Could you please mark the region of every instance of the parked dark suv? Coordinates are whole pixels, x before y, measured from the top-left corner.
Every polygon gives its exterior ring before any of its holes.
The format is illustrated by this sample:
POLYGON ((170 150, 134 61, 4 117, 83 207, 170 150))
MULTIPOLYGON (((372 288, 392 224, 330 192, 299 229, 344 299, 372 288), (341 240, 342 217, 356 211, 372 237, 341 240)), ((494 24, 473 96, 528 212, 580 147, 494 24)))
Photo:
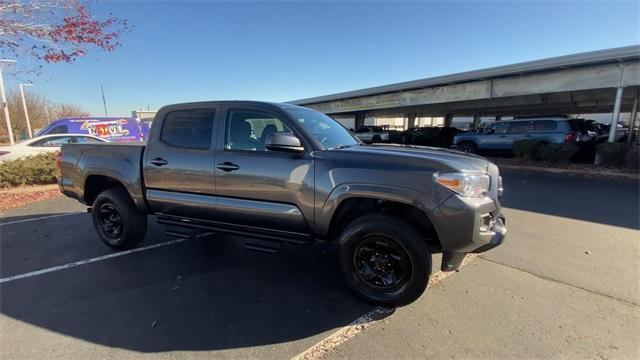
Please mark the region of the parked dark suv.
POLYGON ((507 120, 495 122, 485 132, 472 132, 459 134, 454 137, 453 144, 460 150, 468 152, 487 151, 511 151, 514 141, 525 139, 535 139, 545 143, 579 142, 581 139, 580 135, 581 125, 585 121, 581 119, 573 119, 565 117, 534 117, 530 118, 516 118, 512 120, 507 120))

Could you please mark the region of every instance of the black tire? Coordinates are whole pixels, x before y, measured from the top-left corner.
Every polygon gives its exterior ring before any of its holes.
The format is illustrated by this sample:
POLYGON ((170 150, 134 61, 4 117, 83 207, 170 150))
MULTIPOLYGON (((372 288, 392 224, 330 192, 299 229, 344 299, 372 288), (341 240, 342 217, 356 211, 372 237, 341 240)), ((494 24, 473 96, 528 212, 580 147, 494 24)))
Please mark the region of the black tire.
POLYGON ((408 224, 391 216, 380 214, 369 214, 356 219, 344 229, 339 239, 340 243, 338 254, 339 263, 343 278, 349 287, 360 297, 366 301, 380 305, 395 306, 400 306, 408 304, 419 298, 426 289, 431 271, 431 257, 425 242, 416 230, 408 224), (387 284, 383 283, 395 278, 398 281, 387 284), (388 274, 393 271, 393 275, 388 274))
POLYGON ((382 140, 380 135, 374 135, 372 138, 372 143, 382 143, 382 140))
POLYGON ((472 142, 468 141, 467 141, 459 143, 458 146, 458 150, 465 152, 474 153, 476 153, 478 149, 476 144, 472 142))
POLYGON ((111 248, 119 250, 123 250, 132 248, 138 244, 145 236, 147 229, 147 216, 139 212, 127 192, 123 188, 115 187, 104 191, 97 196, 93 204, 92 215, 94 226, 102 241, 111 248))

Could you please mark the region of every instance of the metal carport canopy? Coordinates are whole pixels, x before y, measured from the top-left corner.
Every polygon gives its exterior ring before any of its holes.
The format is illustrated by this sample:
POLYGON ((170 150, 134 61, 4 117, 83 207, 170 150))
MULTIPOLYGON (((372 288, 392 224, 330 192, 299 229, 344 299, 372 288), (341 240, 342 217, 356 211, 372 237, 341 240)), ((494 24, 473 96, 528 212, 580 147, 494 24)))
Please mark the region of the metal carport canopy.
POLYGON ((426 115, 463 114, 514 114, 556 111, 561 112, 605 112, 613 110, 616 87, 632 88, 630 92, 626 89, 622 103, 622 109, 628 109, 637 95, 640 82, 640 45, 629 46, 556 57, 399 83, 293 101, 289 103, 307 106, 329 114, 355 114, 364 112, 375 115, 417 113, 426 115))

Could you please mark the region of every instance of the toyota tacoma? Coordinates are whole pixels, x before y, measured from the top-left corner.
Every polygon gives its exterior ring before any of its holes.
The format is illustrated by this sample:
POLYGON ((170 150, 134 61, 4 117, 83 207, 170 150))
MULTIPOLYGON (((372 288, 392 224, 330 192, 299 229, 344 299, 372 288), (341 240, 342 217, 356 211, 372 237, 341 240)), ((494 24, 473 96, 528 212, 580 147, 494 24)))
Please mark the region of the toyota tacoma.
POLYGON ((146 143, 64 144, 57 159, 61 172, 59 186, 63 193, 89 206, 96 231, 105 244, 117 250, 132 248, 145 237, 148 215, 155 215, 158 222, 195 233, 228 232, 249 240, 247 247, 268 252, 283 243, 304 244, 316 242, 335 242, 341 275, 355 293, 369 302, 395 306, 409 304, 425 291, 431 271, 431 254, 442 252, 442 271, 453 271, 459 268, 466 254, 484 252, 502 243, 506 235, 505 220, 501 213, 502 181, 496 166, 484 158, 452 150, 413 146, 385 145, 365 145, 335 120, 314 110, 289 104, 243 101, 218 101, 171 105, 159 109, 146 143))

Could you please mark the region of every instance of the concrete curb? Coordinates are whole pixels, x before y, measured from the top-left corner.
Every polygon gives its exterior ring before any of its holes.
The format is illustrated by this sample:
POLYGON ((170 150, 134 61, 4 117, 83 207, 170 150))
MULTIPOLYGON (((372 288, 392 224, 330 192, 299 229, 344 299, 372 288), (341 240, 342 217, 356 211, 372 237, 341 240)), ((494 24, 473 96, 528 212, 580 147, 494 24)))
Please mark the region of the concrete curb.
POLYGON ((58 190, 58 184, 50 184, 48 185, 23 186, 21 186, 12 188, 0 189, 0 194, 5 193, 10 193, 17 194, 35 192, 41 191, 58 190))
POLYGON ((497 163, 496 164, 502 171, 503 169, 516 171, 531 172, 546 173, 560 175, 568 175, 598 178, 605 178, 627 180, 640 180, 640 174, 636 174, 613 171, 609 171, 605 169, 593 169, 597 171, 588 170, 574 169, 546 168, 528 166, 518 165, 509 165, 497 163))

